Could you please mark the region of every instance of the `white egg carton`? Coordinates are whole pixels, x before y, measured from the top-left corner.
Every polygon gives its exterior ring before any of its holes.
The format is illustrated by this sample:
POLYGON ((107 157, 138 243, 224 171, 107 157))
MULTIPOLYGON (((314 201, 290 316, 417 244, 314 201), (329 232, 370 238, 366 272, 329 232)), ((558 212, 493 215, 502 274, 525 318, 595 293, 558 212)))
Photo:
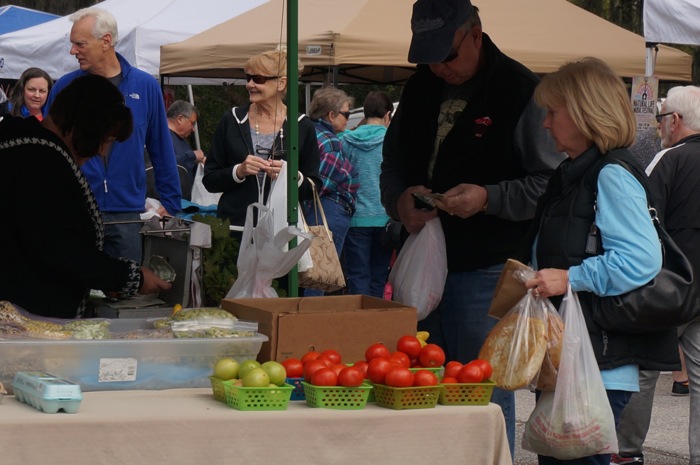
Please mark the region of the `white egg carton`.
POLYGON ((16 372, 12 385, 16 399, 45 413, 57 413, 60 409, 67 413, 77 413, 83 397, 79 385, 44 372, 16 372))

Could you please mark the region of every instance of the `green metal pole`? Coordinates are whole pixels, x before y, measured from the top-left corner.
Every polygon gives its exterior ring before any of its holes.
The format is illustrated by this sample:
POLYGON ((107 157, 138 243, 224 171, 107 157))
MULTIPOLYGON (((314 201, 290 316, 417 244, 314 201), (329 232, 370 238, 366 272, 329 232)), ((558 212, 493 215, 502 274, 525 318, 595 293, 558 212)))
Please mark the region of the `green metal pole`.
MULTIPOLYGON (((289 225, 296 226, 300 212, 298 210, 298 163, 299 145, 298 116, 299 112, 298 69, 298 0, 288 0, 287 17, 287 62, 288 70, 287 111, 290 134, 285 138, 288 168, 288 203, 287 207, 289 225)), ((288 296, 293 297, 298 297, 298 271, 296 265, 288 274, 288 296)), ((290 242, 290 248, 296 247, 297 243, 295 239, 290 242)))

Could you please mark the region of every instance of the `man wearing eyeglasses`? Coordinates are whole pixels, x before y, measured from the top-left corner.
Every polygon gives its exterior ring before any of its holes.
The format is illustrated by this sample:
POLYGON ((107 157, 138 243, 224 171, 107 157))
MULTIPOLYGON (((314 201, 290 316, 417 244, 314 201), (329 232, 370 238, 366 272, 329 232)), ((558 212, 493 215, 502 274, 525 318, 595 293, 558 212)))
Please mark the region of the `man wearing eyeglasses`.
POLYGON ((86 8, 76 12, 69 17, 73 25, 70 32, 70 54, 76 57, 80 69, 64 75, 54 85, 46 104, 48 109, 58 93, 77 77, 88 74, 100 75, 110 80, 124 94, 126 105, 131 109, 134 120, 134 131, 126 141, 114 144, 110 153, 104 157, 94 157, 84 164, 81 168, 91 187, 102 214, 105 225, 105 240, 104 251, 111 256, 127 258, 142 263, 142 244, 140 215, 145 209, 147 188, 144 157, 144 147, 154 168, 155 184, 162 207, 158 212, 163 216, 172 216, 181 210, 181 190, 173 147, 170 137, 162 94, 157 80, 145 72, 131 66, 115 49, 118 38, 118 30, 116 20, 110 12, 99 8, 86 8))
MULTIPOLYGON (((670 89, 662 105, 660 114, 656 115, 663 150, 659 151, 646 168, 656 209, 670 235, 692 264, 696 281, 700 275, 700 229, 697 222, 700 217, 700 88, 693 86, 678 86, 670 89)), ((645 463, 642 449, 650 424, 655 388, 659 375, 658 371, 641 370, 640 375, 640 391, 632 396, 621 416, 618 437, 620 455, 614 455, 611 463, 621 465, 645 463)), ((690 393, 689 433, 690 465, 700 465, 700 319, 678 329, 679 341, 685 360, 688 378, 685 384, 685 394, 690 393)))
MULTIPOLYGON (((537 200, 544 190, 550 175, 566 155, 556 152, 552 140, 542 127, 544 112, 534 104, 531 97, 539 79, 527 68, 503 54, 482 30, 478 9, 466 0, 419 0, 414 3, 411 24, 413 33, 408 59, 419 66, 407 83, 384 142, 381 181, 382 201, 390 216, 401 221, 410 233, 418 233, 429 219, 439 216, 444 231, 448 261, 448 275, 440 305, 424 320, 419 322, 419 328, 431 332, 430 340, 442 346, 449 360, 468 362, 476 358, 487 333, 498 320, 487 315, 497 281, 506 259, 518 256, 520 243, 533 217, 537 200), (430 211, 420 211, 411 196, 412 192, 445 194, 430 211)), ((514 451, 515 417, 513 393, 496 389, 491 400, 503 407, 511 450, 514 451)))
POLYGON ((198 115, 197 109, 189 102, 182 100, 176 100, 168 108, 167 113, 168 125, 175 152, 177 164, 185 168, 190 176, 190 187, 194 178, 197 167, 197 163, 203 163, 207 160, 202 150, 193 150, 190 146, 188 139, 193 132, 197 123, 198 115))

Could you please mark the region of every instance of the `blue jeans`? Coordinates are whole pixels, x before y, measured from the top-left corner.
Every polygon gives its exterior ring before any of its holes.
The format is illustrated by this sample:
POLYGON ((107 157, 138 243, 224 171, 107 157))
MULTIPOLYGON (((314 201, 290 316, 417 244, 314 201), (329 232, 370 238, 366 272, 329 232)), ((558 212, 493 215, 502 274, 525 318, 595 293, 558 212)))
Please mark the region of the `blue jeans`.
POLYGON ((105 234, 105 242, 103 250, 110 256, 116 258, 123 257, 134 261, 141 265, 143 258, 143 239, 140 231, 144 224, 140 220, 140 214, 136 212, 103 212, 103 223, 118 222, 128 222, 121 224, 105 224, 104 228, 105 234))
MULTIPOLYGON (((329 228, 332 232, 334 244, 339 257, 341 256, 345 240, 349 227, 352 212, 350 208, 333 200, 321 196, 321 202, 329 228)), ((309 226, 322 224, 322 219, 320 215, 316 218, 313 202, 305 201, 303 207, 305 218, 309 226)), ((325 292, 311 289, 304 289, 304 296, 323 296, 325 292)))
MULTIPOLYGON (((503 265, 496 265, 471 272, 448 273, 447 279, 440 304, 426 319, 418 322, 418 329, 430 332, 429 342, 436 343, 444 349, 448 361, 455 360, 465 363, 477 358, 482 345, 488 333, 498 320, 487 314, 503 265)), ((505 420, 511 455, 514 459, 515 439, 515 397, 513 392, 495 388, 491 401, 501 406, 505 420)))
POLYGON ((384 227, 351 227, 348 232, 344 248, 346 273, 348 280, 349 294, 362 294, 380 298, 384 298, 384 290, 387 280, 392 251, 382 245, 381 238, 384 227))
MULTIPOLYGON (((539 465, 610 465, 611 454, 600 454, 571 460, 562 460, 538 455, 538 461, 539 465)), ((614 418, 616 429, 619 429, 619 423, 622 412, 629 401, 633 393, 628 391, 612 390, 606 390, 608 398, 614 418)))

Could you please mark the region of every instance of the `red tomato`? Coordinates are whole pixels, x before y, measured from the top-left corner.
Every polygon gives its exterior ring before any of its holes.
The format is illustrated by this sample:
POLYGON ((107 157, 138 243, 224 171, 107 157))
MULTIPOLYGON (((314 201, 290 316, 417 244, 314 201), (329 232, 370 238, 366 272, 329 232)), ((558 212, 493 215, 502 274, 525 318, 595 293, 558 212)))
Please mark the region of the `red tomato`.
POLYGON ((392 366, 386 374, 384 385, 385 383, 387 386, 396 387, 409 387, 413 386, 414 374, 408 368, 400 366, 392 366))
POLYGON ((363 360, 362 360, 354 363, 353 367, 354 366, 360 369, 363 373, 364 378, 367 378, 368 364, 369 363, 363 360))
POLYGON ((344 368, 347 368, 347 366, 342 364, 335 364, 328 367, 331 369, 338 375, 344 368))
POLYGON ((473 363, 479 366, 482 370, 483 376, 483 380, 488 380, 491 376, 493 371, 492 367, 488 361, 480 359, 477 359, 469 363, 473 363))
POLYGON ((331 349, 327 349, 321 352, 321 356, 326 358, 330 360, 333 364, 337 364, 341 363, 341 356, 339 352, 335 350, 331 349))
POLYGON ((399 351, 391 353, 389 360, 393 365, 394 364, 408 368, 411 366, 410 359, 406 353, 399 351))
POLYGON ((380 384, 384 384, 385 378, 387 373, 392 366, 388 358, 382 357, 378 357, 369 361, 368 366, 367 376, 369 380, 373 383, 380 384))
POLYGON ((311 384, 318 386, 336 386, 338 381, 338 377, 336 373, 330 368, 321 368, 313 373, 311 380, 311 384))
POLYGON ((438 384, 438 379, 436 375, 432 372, 428 370, 419 370, 414 373, 414 377, 413 386, 434 386, 438 384))
POLYGON ((444 376, 447 377, 455 377, 456 379, 457 374, 462 367, 463 365, 461 362, 457 361, 450 361, 445 365, 444 376))
POLYGON ((326 365, 329 368, 336 364, 332 361, 332 360, 325 356, 321 355, 321 356, 314 360, 319 360, 323 361, 326 365))
POLYGON ((284 367, 289 378, 299 378, 303 377, 303 370, 304 366, 300 359, 294 358, 284 359, 281 363, 284 367))
POLYGON ((389 349, 382 343, 375 343, 368 347, 365 353, 365 359, 368 363, 373 359, 379 357, 384 357, 389 358, 391 354, 389 349))
POLYGON ((316 371, 323 368, 328 368, 322 360, 312 360, 304 365, 304 379, 308 382, 310 382, 313 374, 316 371))
POLYGON ((454 384, 458 383, 458 380, 454 377, 446 377, 448 376, 444 377, 443 378, 441 381, 442 384, 454 384))
POLYGON ((409 359, 416 359, 419 355, 421 351, 422 347, 419 339, 412 335, 405 335, 398 339, 397 346, 397 350, 402 352, 408 355, 409 359))
POLYGON ((445 361, 445 354, 442 348, 435 344, 429 343, 423 347, 419 356, 419 360, 420 364, 424 367, 439 367, 443 365, 445 361))
POLYGON ((320 356, 320 352, 316 351, 308 351, 302 356, 301 361, 304 365, 313 360, 314 360, 320 356))
POLYGON ((481 368, 475 364, 469 363, 464 365, 457 375, 457 379, 459 383, 478 383, 482 382, 483 378, 483 373, 481 368))
POLYGON ((342 370, 340 372, 338 376, 338 384, 345 387, 355 387, 359 386, 363 383, 364 379, 364 375, 361 369, 355 366, 349 366, 351 367, 346 367, 342 370))

